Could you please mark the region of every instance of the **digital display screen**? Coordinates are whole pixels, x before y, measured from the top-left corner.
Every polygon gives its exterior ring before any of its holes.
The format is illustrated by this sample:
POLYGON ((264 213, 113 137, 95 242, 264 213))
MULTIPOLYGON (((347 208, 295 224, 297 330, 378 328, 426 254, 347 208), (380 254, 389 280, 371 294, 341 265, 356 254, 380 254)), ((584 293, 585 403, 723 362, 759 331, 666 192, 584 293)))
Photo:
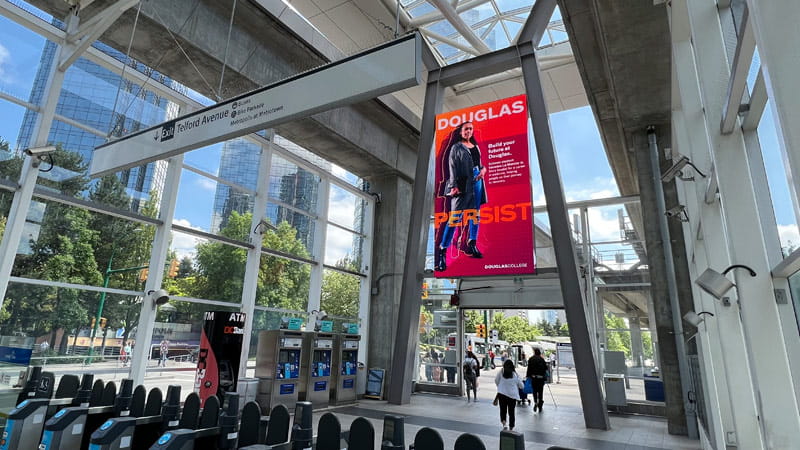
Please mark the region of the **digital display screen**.
POLYGON ((436 115, 434 203, 434 270, 437 278, 535 273, 532 197, 528 136, 528 113, 526 95, 512 97, 436 115))

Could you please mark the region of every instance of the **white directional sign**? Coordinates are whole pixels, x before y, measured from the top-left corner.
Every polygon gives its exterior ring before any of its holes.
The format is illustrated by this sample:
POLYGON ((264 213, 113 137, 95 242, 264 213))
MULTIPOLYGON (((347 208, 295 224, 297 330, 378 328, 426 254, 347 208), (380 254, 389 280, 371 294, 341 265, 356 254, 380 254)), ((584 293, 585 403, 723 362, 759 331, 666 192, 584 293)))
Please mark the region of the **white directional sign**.
POLYGON ((366 100, 402 89, 417 85, 421 82, 422 65, 421 58, 421 36, 413 34, 362 53, 340 60, 164 123, 146 130, 126 136, 96 148, 90 166, 90 176, 96 177, 178 154, 301 118, 323 111, 366 100))

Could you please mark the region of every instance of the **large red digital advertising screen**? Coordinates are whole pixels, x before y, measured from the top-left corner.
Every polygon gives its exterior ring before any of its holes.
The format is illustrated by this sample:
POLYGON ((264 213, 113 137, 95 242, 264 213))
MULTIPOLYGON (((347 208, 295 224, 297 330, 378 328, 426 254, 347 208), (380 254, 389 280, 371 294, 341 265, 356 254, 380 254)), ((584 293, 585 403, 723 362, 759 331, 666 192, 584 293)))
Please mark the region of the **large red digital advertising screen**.
POLYGON ((447 278, 535 273, 534 243, 528 139, 528 118, 526 95, 522 95, 437 115, 435 140, 436 158, 435 168, 434 267, 436 278, 447 278))

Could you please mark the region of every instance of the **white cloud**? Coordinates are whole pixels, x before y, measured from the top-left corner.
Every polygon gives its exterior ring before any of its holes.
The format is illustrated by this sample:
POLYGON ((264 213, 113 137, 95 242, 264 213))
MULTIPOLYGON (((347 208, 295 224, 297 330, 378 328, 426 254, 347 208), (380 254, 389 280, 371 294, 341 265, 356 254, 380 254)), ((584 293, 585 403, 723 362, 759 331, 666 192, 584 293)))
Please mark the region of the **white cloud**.
POLYGON ((796 248, 800 247, 800 232, 797 225, 792 224, 790 225, 778 225, 778 231, 780 239, 781 247, 785 248, 789 247, 796 248))
POLYGON ((327 232, 325 260, 325 264, 333 264, 345 257, 353 250, 353 234, 336 227, 329 226, 327 232))
POLYGON ((11 81, 6 69, 7 65, 11 58, 11 55, 8 49, 1 44, 0 45, 0 82, 9 82, 11 81))
POLYGON ((200 176, 202 177, 198 177, 196 183, 201 189, 209 191, 216 191, 217 186, 216 182, 208 178, 200 176))
MULTIPOLYGON (((178 259, 180 260, 187 256, 193 260, 196 252, 196 246, 200 243, 207 242, 207 239, 195 237, 184 233, 177 232, 173 232, 171 246, 171 250, 175 251, 178 259)), ((186 219, 174 219, 173 224, 201 231, 203 231, 201 228, 191 225, 190 221, 186 219)))
POLYGON ((587 185, 575 187, 568 190, 565 194, 567 202, 579 201, 592 199, 607 198, 619 196, 619 192, 617 187, 616 182, 613 178, 606 178, 598 177, 588 181, 587 185))
POLYGON ((356 205, 355 196, 341 189, 332 186, 328 214, 328 220, 344 226, 352 228, 354 223, 356 205))

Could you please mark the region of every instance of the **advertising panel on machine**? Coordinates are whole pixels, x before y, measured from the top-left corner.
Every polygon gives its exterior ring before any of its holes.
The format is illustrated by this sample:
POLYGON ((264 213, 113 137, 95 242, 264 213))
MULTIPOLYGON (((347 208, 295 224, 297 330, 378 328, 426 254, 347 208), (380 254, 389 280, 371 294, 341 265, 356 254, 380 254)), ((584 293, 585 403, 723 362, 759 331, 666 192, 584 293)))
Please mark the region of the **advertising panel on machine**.
POLYGON ((522 95, 436 115, 435 162, 434 266, 436 277, 445 278, 535 273, 531 183, 528 140, 528 118, 526 95, 522 95))

